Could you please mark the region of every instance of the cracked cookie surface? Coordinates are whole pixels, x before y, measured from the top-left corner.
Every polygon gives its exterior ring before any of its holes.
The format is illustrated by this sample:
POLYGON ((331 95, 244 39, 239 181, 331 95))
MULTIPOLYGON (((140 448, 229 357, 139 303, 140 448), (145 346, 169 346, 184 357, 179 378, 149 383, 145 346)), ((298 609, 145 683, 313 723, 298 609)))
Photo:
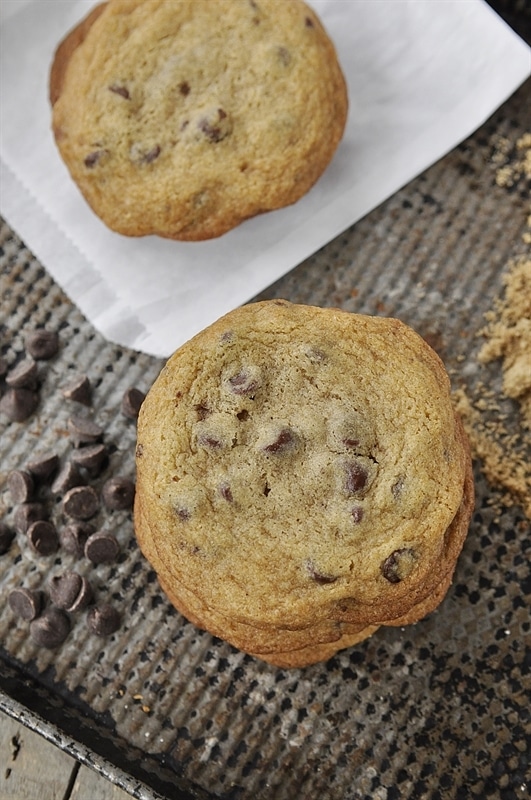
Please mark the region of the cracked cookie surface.
POLYGON ((251 216, 294 203, 309 190, 329 164, 343 134, 347 115, 347 90, 334 47, 315 13, 300 0, 179 0, 112 0, 96 8, 58 47, 51 70, 50 96, 53 107, 53 130, 59 151, 72 176, 91 207, 111 229, 130 236, 153 234, 181 240, 200 240, 219 236, 251 216))
POLYGON ((473 498, 467 442, 451 405, 448 377, 438 357, 420 337, 400 321, 269 300, 235 310, 195 337, 172 356, 147 396, 139 416, 135 524, 138 540, 177 607, 207 628, 251 653, 265 652, 268 630, 279 654, 355 637, 360 630, 414 616, 413 607, 431 610, 430 596, 440 600, 441 586, 447 587, 468 526, 473 498))

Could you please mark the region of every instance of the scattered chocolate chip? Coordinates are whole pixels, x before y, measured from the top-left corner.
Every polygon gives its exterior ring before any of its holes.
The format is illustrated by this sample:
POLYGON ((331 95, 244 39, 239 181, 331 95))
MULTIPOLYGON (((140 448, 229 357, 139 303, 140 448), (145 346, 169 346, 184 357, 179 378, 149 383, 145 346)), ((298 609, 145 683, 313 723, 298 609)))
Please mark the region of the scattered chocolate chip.
POLYGON ((354 523, 360 523, 362 520, 364 515, 364 511, 363 507, 359 506, 356 506, 352 508, 351 515, 354 523))
POLYGON ((382 563, 380 568, 382 574, 389 582, 394 584, 398 583, 408 576, 411 572, 417 559, 416 553, 410 548, 400 548, 391 553, 382 563))
POLYGON ((34 358, 40 360, 48 360, 57 354, 59 347, 59 337, 57 332, 44 329, 36 329, 27 335, 25 339, 25 344, 27 352, 34 358))
POLYGON ((73 445, 77 447, 87 444, 93 444, 101 441, 103 434, 103 429, 94 421, 88 417, 80 415, 73 415, 68 421, 68 427, 73 445))
POLYGON ((305 25, 306 27, 313 28, 314 26, 313 20, 309 17, 305 17, 305 25))
POLYGON ((114 535, 103 531, 97 531, 88 537, 85 545, 84 552, 85 556, 94 564, 104 563, 114 561, 118 555, 120 548, 118 541, 114 535))
POLYGON ((91 478, 97 477, 101 472, 107 461, 107 449, 104 444, 100 443, 99 444, 89 445, 76 449, 71 455, 71 460, 76 466, 85 470, 91 478))
POLYGON ((62 548, 68 553, 80 558, 84 555, 84 550, 86 542, 90 535, 94 533, 96 529, 90 523, 78 522, 73 522, 59 529, 59 538, 62 548))
POLYGON ((130 157, 132 161, 138 164, 149 164, 157 159, 161 152, 161 147, 157 144, 149 148, 139 143, 134 143, 130 149, 130 157))
POLYGON ((89 378, 85 375, 81 375, 72 379, 62 390, 63 396, 67 399, 75 401, 87 406, 92 405, 92 389, 89 378))
POLYGON ((20 504, 29 502, 32 498, 35 488, 32 476, 29 472, 22 470, 13 470, 8 474, 7 483, 13 503, 20 504))
POLYGON ((114 607, 108 604, 104 604, 90 609, 87 616, 87 625, 90 631, 96 635, 105 636, 110 635, 116 631, 120 625, 120 614, 114 607))
POLYGON ((135 494, 135 485, 133 481, 124 477, 117 476, 106 481, 103 487, 102 492, 103 501, 106 507, 111 510, 126 510, 132 507, 135 494))
POLYGON ((0 400, 0 411, 12 422, 22 422, 28 419, 34 412, 38 406, 39 398, 37 393, 25 388, 9 388, 0 400))
POLYGON ((37 502, 29 502, 17 506, 14 513, 14 525, 16 530, 22 534, 26 534, 31 524, 37 521, 46 519, 46 510, 44 504, 37 502))
POLYGON ((357 494, 362 492, 367 487, 368 479, 368 473, 364 466, 358 462, 354 461, 352 462, 348 462, 345 466, 345 489, 348 494, 357 494))
POLYGON ((57 471, 59 464, 59 456, 56 454, 47 454, 31 460, 26 465, 29 472, 37 479, 45 481, 50 478, 57 471))
POLYGON ((89 605, 93 598, 93 593, 92 588, 87 578, 74 571, 68 571, 62 574, 52 577, 49 584, 49 592, 51 601, 56 606, 70 612, 75 612, 84 609, 89 605))
POLYGON ((286 428, 281 430, 276 438, 270 443, 262 447, 264 452, 275 454, 279 453, 281 454, 293 448, 296 443, 296 438, 293 432, 288 428, 286 428))
POLYGON ((142 457, 144 452, 144 448, 142 444, 140 443, 136 445, 135 452, 135 456, 136 458, 140 458, 142 457))
POLYGON ((15 537, 15 531, 6 524, 4 522, 0 522, 0 555, 3 555, 8 552, 15 537))
POLYGON ((79 467, 72 461, 68 461, 64 465, 54 480, 51 486, 51 492, 55 495, 61 495, 73 488, 84 484, 84 480, 81 474, 79 467))
POLYGON ((179 90, 181 94, 181 95, 186 96, 190 93, 190 87, 188 83, 189 82, 183 81, 179 84, 179 90))
POLYGON ((32 358, 25 358, 9 371, 6 377, 6 381, 7 385, 14 389, 28 389, 33 391, 37 388, 38 380, 38 370, 36 361, 32 358))
POLYGON ((232 132, 232 124, 226 112, 221 108, 217 108, 209 111, 198 120, 197 127, 211 143, 218 143, 227 137, 232 132))
POLYGON ((37 590, 33 590, 26 588, 18 588, 11 591, 8 597, 9 604, 13 612, 19 617, 27 621, 31 621, 37 618, 40 614, 44 606, 44 592, 37 590))
POLYGON ((43 647, 50 648, 55 648, 64 642, 71 630, 71 624, 68 615, 61 609, 52 606, 47 609, 37 618, 30 623, 30 635, 37 644, 43 647))
POLYGON ((87 520, 95 516, 99 509, 99 498, 94 488, 90 486, 76 486, 67 491, 63 499, 63 511, 69 517, 78 520, 87 520))
POLYGON ((36 553, 45 556, 50 555, 56 552, 59 546, 59 540, 56 528, 52 522, 45 520, 37 520, 29 526, 26 533, 31 546, 36 553))
POLYGON ((108 87, 110 91, 118 95, 127 100, 131 99, 129 91, 125 86, 118 84, 113 84, 108 87))
POLYGON ((145 393, 134 387, 129 387, 124 393, 121 403, 121 411, 127 418, 135 420, 137 419, 142 404, 145 398, 145 393))
POLYGON ((243 409, 237 413, 236 416, 238 420, 243 422, 248 420, 250 415, 249 416, 249 412, 245 409, 243 409))
POLYGON ((333 576, 325 573, 317 569, 312 561, 307 561, 306 566, 308 573, 313 580, 317 583, 321 585, 325 585, 333 583, 338 579, 337 576, 333 576))

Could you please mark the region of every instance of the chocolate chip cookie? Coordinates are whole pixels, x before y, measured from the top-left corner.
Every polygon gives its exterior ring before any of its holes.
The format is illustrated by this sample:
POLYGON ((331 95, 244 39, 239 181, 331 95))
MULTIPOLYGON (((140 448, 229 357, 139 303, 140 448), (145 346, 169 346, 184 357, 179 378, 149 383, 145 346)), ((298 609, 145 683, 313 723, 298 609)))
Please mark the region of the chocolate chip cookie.
POLYGON ((255 215, 292 204, 307 193, 329 164, 345 130, 348 103, 346 86, 334 46, 315 13, 301 0, 179 0, 111 0, 97 7, 59 44, 50 73, 50 97, 53 107, 53 133, 62 158, 89 205, 111 229, 129 236, 156 235, 179 240, 199 240, 217 237, 255 215))
POLYGON ((464 430, 452 407, 448 376, 440 359, 421 337, 398 320, 292 304, 279 300, 247 305, 228 314, 188 342, 171 357, 142 404, 138 424, 135 526, 140 547, 157 572, 170 601, 190 620, 249 653, 281 666, 301 666, 326 657, 374 632, 378 626, 412 623, 434 609, 446 594, 468 528, 474 497, 470 456, 464 430))

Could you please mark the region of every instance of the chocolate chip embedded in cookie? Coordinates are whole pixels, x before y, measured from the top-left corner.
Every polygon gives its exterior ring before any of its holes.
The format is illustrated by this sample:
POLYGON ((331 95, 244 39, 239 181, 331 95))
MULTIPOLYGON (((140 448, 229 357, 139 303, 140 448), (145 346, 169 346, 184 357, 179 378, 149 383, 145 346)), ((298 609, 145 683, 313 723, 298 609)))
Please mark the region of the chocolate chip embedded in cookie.
POLYGON ((452 407, 448 377, 439 358, 415 332, 397 320, 271 301, 236 309, 182 346, 169 360, 143 402, 138 422, 135 528, 140 547, 157 572, 171 602, 191 620, 242 649, 275 664, 303 666, 369 636, 379 625, 414 621, 435 608, 447 590, 467 530, 473 503, 471 460, 463 428, 452 407))
POLYGON ((347 91, 335 48, 315 13, 301 0, 262 0, 258 3, 231 0, 162 2, 158 0, 110 0, 95 9, 59 44, 50 73, 50 97, 53 108, 53 130, 57 147, 76 184, 94 211, 111 229, 132 237, 153 234, 180 240, 201 240, 219 236, 253 216, 292 204, 308 192, 330 163, 344 132, 348 106, 347 91))

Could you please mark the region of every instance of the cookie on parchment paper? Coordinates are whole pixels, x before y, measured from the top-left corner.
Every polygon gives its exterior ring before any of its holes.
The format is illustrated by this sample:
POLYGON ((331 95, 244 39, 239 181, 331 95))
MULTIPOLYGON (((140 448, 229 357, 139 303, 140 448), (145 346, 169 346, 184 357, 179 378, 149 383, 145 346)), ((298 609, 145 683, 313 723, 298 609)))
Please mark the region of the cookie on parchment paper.
POLYGON ((200 240, 217 237, 255 215, 292 204, 306 194, 328 166, 344 133, 348 105, 346 85, 333 44, 313 10, 300 0, 112 0, 97 7, 58 45, 50 75, 50 97, 53 107, 53 131, 58 148, 74 180, 92 209, 111 229, 128 236, 157 235, 178 240, 200 240))
POLYGON ((302 666, 324 659, 372 634, 380 626, 413 623, 434 609, 446 595, 469 525, 474 495, 470 456, 466 436, 452 406, 448 376, 440 359, 420 337, 400 321, 268 300, 236 309, 193 338, 170 358, 143 403, 138 424, 135 530, 141 549, 158 574, 170 601, 191 621, 249 653, 279 666, 302 666))

